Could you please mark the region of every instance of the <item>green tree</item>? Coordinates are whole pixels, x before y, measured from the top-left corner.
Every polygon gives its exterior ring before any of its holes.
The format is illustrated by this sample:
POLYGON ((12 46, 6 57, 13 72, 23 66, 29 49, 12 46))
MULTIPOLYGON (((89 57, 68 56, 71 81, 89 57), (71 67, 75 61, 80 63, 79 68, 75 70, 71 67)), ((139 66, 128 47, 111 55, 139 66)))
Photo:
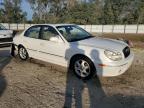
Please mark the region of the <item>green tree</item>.
POLYGON ((83 3, 79 4, 77 3, 74 7, 69 10, 66 15, 68 16, 64 16, 60 19, 64 18, 63 22, 64 21, 65 21, 69 23, 85 24, 96 24, 100 22, 99 20, 101 16, 100 10, 101 11, 100 7, 95 3, 87 3, 89 4, 83 3))
POLYGON ((17 23, 24 22, 26 19, 26 14, 27 16, 26 12, 22 12, 21 7, 20 9, 21 0, 4 0, 3 4, 2 5, 1 9, 0 9, 3 16, 1 18, 3 19, 2 22, 11 23, 17 23))
POLYGON ((140 24, 144 24, 144 1, 143 0, 139 0, 140 2, 138 4, 138 22, 136 23, 140 24))
POLYGON ((28 0, 28 1, 31 5, 32 8, 34 12, 33 17, 33 22, 38 23, 68 23, 87 24, 135 24, 140 23, 140 24, 144 23, 144 1, 142 0, 88 0, 90 1, 86 0, 28 0))
POLYGON ((47 23, 49 22, 54 23, 58 22, 60 15, 61 17, 61 12, 65 5, 65 1, 67 0, 27 0, 30 4, 32 9, 33 9, 34 12, 33 17, 33 21, 36 23, 47 23))

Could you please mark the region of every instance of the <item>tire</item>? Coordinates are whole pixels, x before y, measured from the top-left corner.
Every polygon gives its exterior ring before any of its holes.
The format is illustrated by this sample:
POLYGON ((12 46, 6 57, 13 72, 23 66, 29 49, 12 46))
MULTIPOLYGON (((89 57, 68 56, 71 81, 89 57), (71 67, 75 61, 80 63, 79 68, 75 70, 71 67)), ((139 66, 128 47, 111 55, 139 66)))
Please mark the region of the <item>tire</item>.
POLYGON ((18 49, 18 54, 20 59, 22 60, 26 60, 30 57, 29 56, 26 49, 22 46, 21 45, 18 49))
POLYGON ((94 65, 92 61, 88 58, 83 56, 78 56, 74 58, 71 62, 71 63, 70 67, 73 72, 74 72, 77 77, 83 80, 88 80, 92 78, 95 74, 96 70, 94 65))

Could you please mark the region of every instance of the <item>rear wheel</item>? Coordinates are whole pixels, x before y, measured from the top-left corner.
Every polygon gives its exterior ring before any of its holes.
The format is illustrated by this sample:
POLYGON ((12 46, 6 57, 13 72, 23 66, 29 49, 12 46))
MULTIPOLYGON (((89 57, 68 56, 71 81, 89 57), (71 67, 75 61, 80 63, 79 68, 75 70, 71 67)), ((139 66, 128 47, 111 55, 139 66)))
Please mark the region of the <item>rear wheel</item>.
POLYGON ((92 62, 89 58, 81 56, 79 57, 77 57, 73 59, 71 63, 71 67, 73 71, 76 75, 77 77, 84 80, 88 80, 88 79, 92 78, 95 73, 95 71, 96 71, 94 66, 92 62))
POLYGON ((18 52, 19 58, 23 60, 27 60, 29 57, 27 51, 24 47, 23 47, 22 46, 18 48, 18 52))

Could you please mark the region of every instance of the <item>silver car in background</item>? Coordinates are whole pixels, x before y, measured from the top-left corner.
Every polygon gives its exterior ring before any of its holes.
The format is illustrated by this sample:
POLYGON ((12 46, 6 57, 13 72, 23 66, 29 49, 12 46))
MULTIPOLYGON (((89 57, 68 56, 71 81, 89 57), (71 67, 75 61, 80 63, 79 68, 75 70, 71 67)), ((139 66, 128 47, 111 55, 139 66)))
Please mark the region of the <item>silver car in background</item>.
POLYGON ((5 28, 1 23, 0 26, 0 48, 6 47, 10 47, 12 43, 13 39, 13 31, 5 28))

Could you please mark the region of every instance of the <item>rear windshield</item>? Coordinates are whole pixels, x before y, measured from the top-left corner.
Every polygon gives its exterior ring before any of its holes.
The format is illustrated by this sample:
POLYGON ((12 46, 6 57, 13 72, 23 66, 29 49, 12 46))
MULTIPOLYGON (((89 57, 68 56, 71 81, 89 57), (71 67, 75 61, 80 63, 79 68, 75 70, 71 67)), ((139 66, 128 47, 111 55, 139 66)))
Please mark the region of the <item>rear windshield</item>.
POLYGON ((6 30, 6 28, 2 25, 0 23, 0 30, 6 30))

